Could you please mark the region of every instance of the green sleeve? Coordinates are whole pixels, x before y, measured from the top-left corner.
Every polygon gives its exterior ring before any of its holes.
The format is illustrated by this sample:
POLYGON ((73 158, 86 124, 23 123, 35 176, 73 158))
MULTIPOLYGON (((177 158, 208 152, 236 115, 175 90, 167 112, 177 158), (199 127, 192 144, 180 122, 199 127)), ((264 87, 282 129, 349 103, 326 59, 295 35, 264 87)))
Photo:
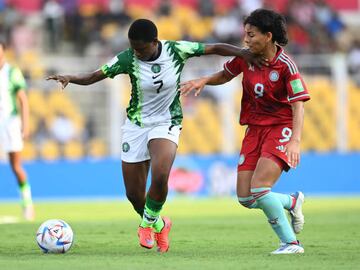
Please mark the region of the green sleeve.
POLYGON ((205 51, 205 44, 197 42, 181 41, 178 41, 174 42, 174 47, 180 57, 184 60, 185 60, 191 57, 204 55, 205 51))
POLYGON ((10 81, 13 87, 13 90, 16 94, 19 90, 23 89, 24 91, 26 88, 26 82, 24 77, 20 69, 16 67, 12 67, 10 71, 10 81))
POLYGON ((134 55, 132 50, 131 49, 127 49, 116 56, 107 63, 102 66, 101 69, 102 71, 107 77, 112 78, 119 74, 128 74, 130 71, 131 66, 134 60, 134 55))

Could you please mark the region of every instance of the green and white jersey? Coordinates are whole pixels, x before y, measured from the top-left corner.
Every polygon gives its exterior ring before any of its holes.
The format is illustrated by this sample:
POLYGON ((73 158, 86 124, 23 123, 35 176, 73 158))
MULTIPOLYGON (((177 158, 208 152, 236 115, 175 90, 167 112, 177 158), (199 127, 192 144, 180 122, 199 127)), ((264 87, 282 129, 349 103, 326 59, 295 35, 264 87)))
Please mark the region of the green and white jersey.
POLYGON ((101 68, 106 76, 112 78, 119 74, 129 74, 132 86, 130 103, 127 109, 127 116, 129 120, 139 126, 150 126, 166 122, 170 122, 175 125, 180 125, 183 117, 180 99, 179 86, 181 73, 187 59, 191 57, 203 55, 205 51, 205 45, 201 43, 184 41, 161 41, 162 45, 162 50, 160 55, 155 61, 141 61, 136 57, 132 48, 126 50, 121 52, 101 68))
POLYGON ((19 90, 26 88, 26 83, 22 73, 18 68, 10 66, 6 62, 0 70, 0 122, 4 121, 10 117, 19 114, 19 109, 16 100, 16 96, 19 90))

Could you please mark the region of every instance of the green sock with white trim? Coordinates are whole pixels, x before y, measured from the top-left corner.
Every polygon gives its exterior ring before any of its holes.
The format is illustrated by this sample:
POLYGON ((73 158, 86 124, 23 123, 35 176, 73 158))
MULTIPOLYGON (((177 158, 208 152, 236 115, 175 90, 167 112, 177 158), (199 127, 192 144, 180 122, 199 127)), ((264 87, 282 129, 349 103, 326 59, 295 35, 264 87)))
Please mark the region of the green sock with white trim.
POLYGON ((26 206, 32 205, 32 201, 31 190, 30 184, 25 180, 24 182, 19 183, 19 189, 21 197, 21 203, 23 207, 28 207, 26 206))
POLYGON ((163 205, 166 201, 160 202, 151 199, 148 194, 146 197, 145 207, 142 221, 140 225, 140 226, 145 228, 149 227, 153 227, 156 232, 160 232, 164 225, 163 221, 160 215, 161 210, 163 205))

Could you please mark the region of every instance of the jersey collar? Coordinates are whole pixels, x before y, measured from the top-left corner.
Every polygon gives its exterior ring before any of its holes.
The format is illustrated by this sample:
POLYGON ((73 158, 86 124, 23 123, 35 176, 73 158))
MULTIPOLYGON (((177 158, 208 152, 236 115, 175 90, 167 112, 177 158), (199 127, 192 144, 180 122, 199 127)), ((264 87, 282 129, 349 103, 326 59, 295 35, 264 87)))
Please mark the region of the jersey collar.
POLYGON ((278 45, 276 45, 277 49, 277 52, 275 56, 271 62, 269 62, 269 65, 275 65, 279 58, 279 57, 283 52, 284 51, 282 47, 278 45))

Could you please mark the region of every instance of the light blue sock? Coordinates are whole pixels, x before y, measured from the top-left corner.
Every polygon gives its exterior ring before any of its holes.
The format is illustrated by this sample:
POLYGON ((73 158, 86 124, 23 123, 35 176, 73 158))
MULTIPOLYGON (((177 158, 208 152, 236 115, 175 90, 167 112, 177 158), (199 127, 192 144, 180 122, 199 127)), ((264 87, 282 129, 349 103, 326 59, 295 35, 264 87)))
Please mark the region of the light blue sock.
POLYGON ((267 217, 270 224, 275 232, 283 243, 290 243, 296 241, 296 237, 290 225, 283 208, 283 204, 276 194, 271 192, 271 188, 265 187, 263 188, 255 188, 251 189, 252 194, 256 200, 258 204, 259 208, 261 208, 267 217))
POLYGON ((281 202, 283 206, 286 210, 290 210, 292 206, 293 202, 292 196, 287 194, 278 193, 272 192, 281 202))
POLYGON ((252 209, 259 208, 257 203, 253 196, 252 195, 248 197, 238 197, 238 200, 240 204, 247 208, 252 209))

